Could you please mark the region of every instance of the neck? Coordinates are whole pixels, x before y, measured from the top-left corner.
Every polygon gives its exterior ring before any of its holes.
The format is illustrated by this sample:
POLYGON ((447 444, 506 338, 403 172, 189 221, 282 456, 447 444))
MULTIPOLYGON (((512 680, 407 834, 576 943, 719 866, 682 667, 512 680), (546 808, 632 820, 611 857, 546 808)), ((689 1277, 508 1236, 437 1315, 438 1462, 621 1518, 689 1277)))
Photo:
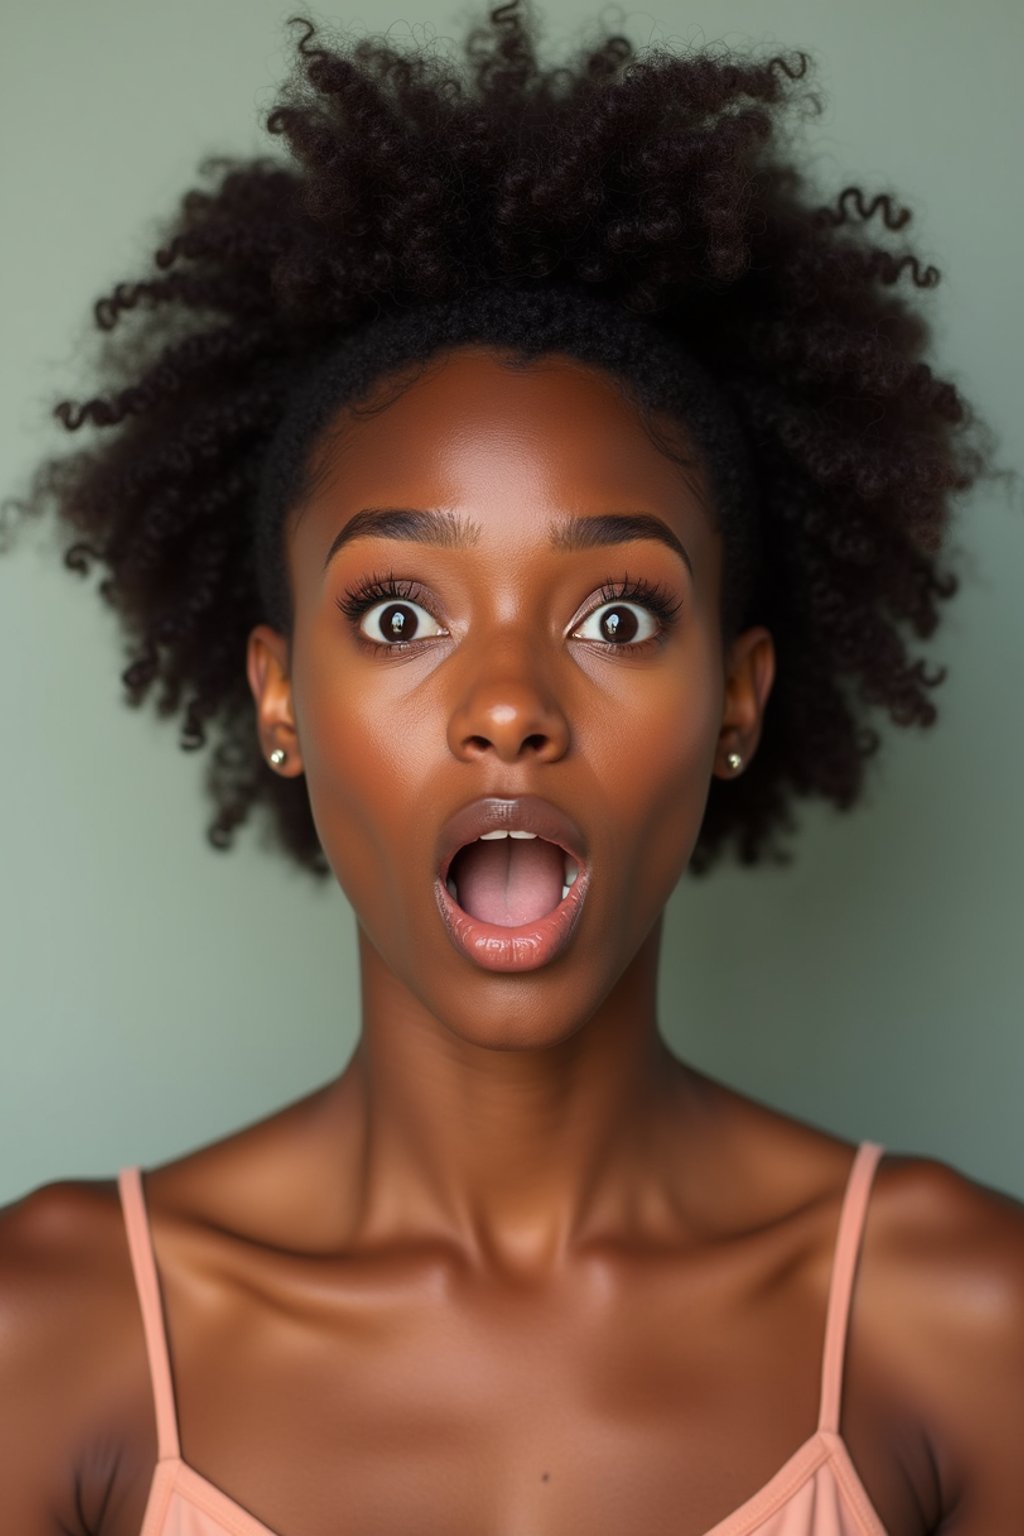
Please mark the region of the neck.
POLYGON ((668 1226, 672 1220, 672 1158, 678 1159, 679 1118, 688 1075, 660 1036, 655 1017, 660 920, 594 1015, 567 1026, 543 1047, 490 1045, 467 1040, 430 1013, 386 967, 360 932, 363 1008, 362 1038, 336 1088, 357 1153, 353 1224, 363 1242, 385 1241, 391 1232, 452 1246, 476 1269, 539 1276, 564 1267, 585 1244, 636 1234, 638 1222, 668 1226))

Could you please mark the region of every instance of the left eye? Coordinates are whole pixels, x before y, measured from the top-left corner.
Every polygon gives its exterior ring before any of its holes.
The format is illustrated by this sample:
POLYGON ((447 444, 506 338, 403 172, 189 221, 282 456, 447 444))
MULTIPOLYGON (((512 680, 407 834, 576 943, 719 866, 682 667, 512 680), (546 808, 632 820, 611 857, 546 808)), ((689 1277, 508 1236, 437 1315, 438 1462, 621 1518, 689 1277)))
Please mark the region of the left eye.
POLYGON ((587 615, 583 625, 573 632, 581 638, 616 644, 641 643, 656 636, 660 629, 656 619, 640 605, 618 599, 602 604, 587 615), (587 632, 586 626, 592 626, 591 632, 587 632))
POLYGON ((359 621, 359 628, 367 638, 377 643, 394 644, 446 633, 433 617, 422 607, 408 599, 393 599, 382 601, 365 610, 359 621), (371 624, 379 625, 379 633, 375 635, 370 628, 371 624), (423 633, 425 619, 428 633, 423 633))

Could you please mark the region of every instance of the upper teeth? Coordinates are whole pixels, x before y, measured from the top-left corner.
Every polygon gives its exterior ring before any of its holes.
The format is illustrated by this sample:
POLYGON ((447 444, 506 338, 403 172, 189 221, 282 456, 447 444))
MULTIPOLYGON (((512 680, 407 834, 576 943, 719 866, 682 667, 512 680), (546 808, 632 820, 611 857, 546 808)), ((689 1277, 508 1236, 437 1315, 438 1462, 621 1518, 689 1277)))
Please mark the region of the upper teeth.
POLYGON ((511 837, 521 839, 532 839, 536 838, 537 834, 527 831, 511 830, 496 830, 485 834, 481 834, 479 840, 493 840, 501 838, 511 837))

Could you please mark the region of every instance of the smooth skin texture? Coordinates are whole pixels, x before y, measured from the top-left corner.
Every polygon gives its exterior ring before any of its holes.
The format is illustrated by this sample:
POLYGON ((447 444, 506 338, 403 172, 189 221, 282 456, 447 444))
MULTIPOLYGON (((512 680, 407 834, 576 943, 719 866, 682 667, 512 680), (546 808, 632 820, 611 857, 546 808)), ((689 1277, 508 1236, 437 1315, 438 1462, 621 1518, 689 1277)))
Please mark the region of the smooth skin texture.
MULTIPOLYGON (((610 379, 559 357, 513 371, 483 347, 446 356, 376 415, 340 417, 318 454, 314 490, 287 530, 295 619, 291 639, 260 625, 251 635, 247 665, 264 752, 285 748, 284 773, 305 775, 323 848, 358 917, 363 1006, 361 1042, 338 1080, 261 1124, 146 1176, 174 1360, 184 1458, 281 1536, 398 1536, 702 1535, 755 1492, 813 1431, 831 1254, 852 1148, 727 1091, 679 1062, 658 1030, 656 981, 663 908, 694 847, 712 774, 731 778, 727 754, 753 759, 774 672, 771 636, 757 628, 722 642, 722 551, 701 473, 668 460, 610 379), (556 961, 525 974, 487 973, 452 947, 432 896, 438 827, 477 795, 528 793, 548 797, 578 820, 589 842, 592 884, 574 941, 556 961), (604 586, 629 576, 665 588, 680 607, 669 629, 633 605, 637 649, 603 646, 604 586), (363 582, 389 573, 418 586, 403 652, 374 650, 385 602, 353 622, 337 605, 363 582), (653 538, 568 552, 557 544, 571 520, 626 512, 659 518, 690 557, 653 538), (354 536, 326 559, 341 530, 369 508, 429 512, 461 545, 354 536)), ((1024 1514, 1024 1220, 1020 1207, 931 1162, 887 1157, 876 1179, 855 1299, 842 1427, 854 1462, 891 1536, 1013 1532, 1024 1514)), ((153 1466, 155 1437, 140 1322, 112 1183, 52 1185, 11 1209, 0 1226, 0 1523, 23 1536, 90 1531, 137 1536, 153 1466)))

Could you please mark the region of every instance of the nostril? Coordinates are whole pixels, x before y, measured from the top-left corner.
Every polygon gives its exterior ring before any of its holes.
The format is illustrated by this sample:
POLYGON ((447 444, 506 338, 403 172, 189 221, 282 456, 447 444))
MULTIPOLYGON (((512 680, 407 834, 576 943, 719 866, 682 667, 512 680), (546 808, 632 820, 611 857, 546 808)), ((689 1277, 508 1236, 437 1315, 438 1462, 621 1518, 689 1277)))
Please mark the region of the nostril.
POLYGON ((447 735, 449 745, 454 755, 468 762, 479 763, 491 759, 507 764, 526 761, 532 765, 557 761, 569 750, 571 736, 568 723, 559 710, 521 707, 510 697, 492 701, 487 709, 475 707, 472 701, 459 709, 450 720, 447 735))
MULTIPOLYGON (((500 750, 499 740, 478 736, 468 736, 465 745, 475 751, 482 752, 500 750)), ((550 737, 541 733, 535 733, 522 738, 519 750, 525 749, 540 752, 546 749, 550 742, 550 737)))

